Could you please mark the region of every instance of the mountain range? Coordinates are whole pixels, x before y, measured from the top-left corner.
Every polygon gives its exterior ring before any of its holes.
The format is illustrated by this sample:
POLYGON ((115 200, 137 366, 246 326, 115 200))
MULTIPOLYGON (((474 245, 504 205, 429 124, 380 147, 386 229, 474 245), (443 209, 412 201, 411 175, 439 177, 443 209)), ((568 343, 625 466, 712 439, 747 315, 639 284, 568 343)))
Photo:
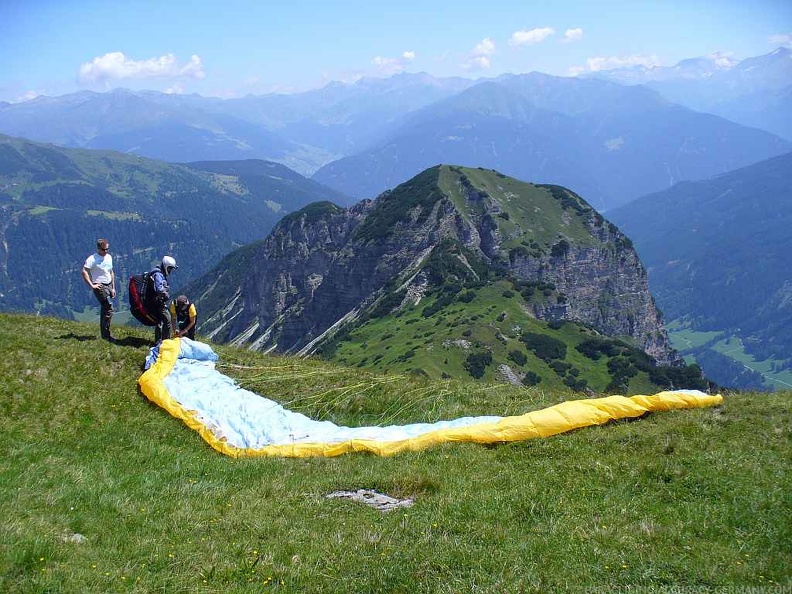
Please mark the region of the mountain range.
POLYGON ((422 169, 442 161, 493 168, 520 179, 540 180, 569 187, 584 196, 601 212, 682 180, 706 178, 792 149, 792 144, 768 133, 738 125, 721 118, 696 112, 669 102, 645 87, 628 87, 602 81, 553 77, 535 73, 526 75, 510 75, 479 84, 449 98, 414 112, 385 142, 365 152, 335 161, 317 170, 312 179, 360 198, 374 195, 406 179, 422 169))
MULTIPOLYGON (((271 326, 269 338, 239 327, 262 305, 262 295, 225 294, 222 287, 206 288, 206 277, 188 287, 204 294, 201 313, 216 312, 206 330, 218 338, 263 348, 319 352, 363 366, 389 361, 387 349, 400 350, 389 364, 438 376, 447 372, 426 349, 415 348, 419 326, 425 343, 430 331, 422 312, 437 306, 441 328, 452 327, 450 308, 487 301, 492 306, 452 313, 457 326, 467 323, 474 352, 446 357, 451 367, 466 369, 468 355, 494 356, 484 368, 486 378, 505 366, 523 379, 547 375, 546 365, 530 357, 521 371, 477 321, 483 319, 509 341, 521 338, 490 318, 494 307, 508 319, 529 314, 522 327, 558 338, 573 350, 591 338, 627 341, 609 351, 625 358, 629 347, 675 363, 663 331, 642 335, 634 323, 636 304, 629 305, 633 327, 605 324, 607 308, 583 312, 568 278, 561 240, 583 250, 567 237, 572 211, 597 223, 596 207, 632 238, 649 271, 649 283, 677 336, 696 344, 686 351, 708 369, 722 369, 729 341, 778 369, 790 369, 790 280, 783 249, 789 242, 790 98, 792 53, 782 49, 740 62, 719 57, 685 60, 672 68, 622 69, 569 79, 534 73, 473 80, 407 74, 329 86, 305 93, 224 99, 121 90, 42 98, 17 104, 0 103, 0 131, 25 138, 0 137, 0 310, 36 311, 69 318, 96 304, 79 279, 79 267, 99 235, 111 239, 120 278, 146 269, 164 253, 176 255, 182 267, 173 279, 176 291, 210 270, 240 287, 252 253, 280 263, 280 319, 257 318, 260 327, 271 326), (553 237, 534 238, 530 217, 512 211, 498 184, 521 184, 511 177, 536 182, 515 192, 543 212, 546 191, 564 206, 553 237), (385 278, 404 277, 411 245, 433 246, 423 273, 426 286, 410 285, 412 309, 388 309, 400 293, 385 278), (420 220, 427 194, 454 218, 458 235, 420 220), (308 253, 311 266, 330 267, 303 286, 292 280, 282 256, 302 266, 308 253), (387 244, 394 230, 371 221, 401 222, 418 216, 403 245, 387 244), (487 219, 450 187, 463 187, 493 211, 487 219), (467 261, 477 276, 490 269, 496 277, 477 282, 447 263, 467 261), (317 319, 355 310, 360 315, 323 329, 317 319), (360 243, 359 229, 375 229, 384 244, 360 243), (525 257, 544 263, 541 271, 514 270, 525 257), (449 285, 430 274, 438 268, 453 277, 449 285), (224 306, 238 314, 234 320, 215 317, 224 306), (407 203, 409 216, 398 212, 394 194, 407 203), (297 331, 308 328, 309 342, 298 346, 297 331), (312 303, 314 289, 319 297, 305 312, 290 305, 312 303), (284 240, 282 255, 272 245, 275 236, 284 240), (364 288, 375 302, 356 301, 364 288), (512 230, 528 244, 513 244, 512 230), (398 326, 392 340, 372 340, 390 333, 398 326), (333 286, 330 276, 350 280, 333 286)), ((578 362, 572 363, 596 389, 620 378, 578 362)), ((603 244, 627 249, 630 241, 603 219, 603 244)), ((553 381, 576 381, 559 359, 553 381)), ((748 379, 714 373, 713 379, 738 386, 748 379)), ((660 326, 654 303, 641 316, 660 326)), ((630 382, 646 381, 643 369, 630 382)))
MULTIPOLYGON (((437 78, 424 74, 399 74, 388 79, 365 79, 350 85, 335 83, 318 90, 290 95, 266 95, 224 100, 197 96, 118 90, 106 93, 85 92, 53 98, 42 97, 22 103, 0 105, 0 132, 70 147, 105 148, 176 162, 257 158, 276 161, 356 198, 371 198, 439 162, 490 167, 521 179, 541 180, 574 189, 602 212, 684 180, 704 179, 792 150, 792 143, 773 134, 784 131, 769 125, 770 132, 734 123, 724 111, 705 113, 688 108, 668 89, 628 86, 599 78, 562 78, 535 73, 484 79, 437 78)), ((780 122, 788 112, 789 52, 782 50, 734 65, 728 87, 745 112, 770 114, 772 104, 780 122), (777 80, 772 90, 765 81, 777 80)), ((694 82, 723 97, 721 78, 701 76, 694 82)), ((667 75, 657 84, 685 80, 667 75)), ((685 73, 693 68, 682 63, 674 72, 685 73)))
POLYGON ((769 54, 739 61, 718 55, 684 60, 672 67, 648 67, 638 66, 593 73, 588 76, 628 85, 640 84, 652 88, 671 101, 698 111, 715 114, 743 125, 762 129, 792 141, 792 51, 788 48, 779 48, 769 54))

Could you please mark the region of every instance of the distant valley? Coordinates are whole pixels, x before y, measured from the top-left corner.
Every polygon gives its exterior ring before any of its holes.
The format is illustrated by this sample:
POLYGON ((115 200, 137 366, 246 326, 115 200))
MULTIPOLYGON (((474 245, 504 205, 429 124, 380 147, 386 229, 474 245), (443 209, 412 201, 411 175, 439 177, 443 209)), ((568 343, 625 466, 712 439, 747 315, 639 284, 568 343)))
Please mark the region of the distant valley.
POLYGON ((687 350, 711 370, 710 376, 727 384, 758 387, 762 381, 723 353, 744 353, 760 361, 770 360, 764 369, 779 372, 776 387, 785 388, 792 371, 792 267, 790 263, 792 240, 792 152, 711 179, 679 184, 663 192, 646 196, 610 213, 609 217, 634 240, 642 260, 649 270, 649 283, 660 307, 679 333, 681 350, 687 350))

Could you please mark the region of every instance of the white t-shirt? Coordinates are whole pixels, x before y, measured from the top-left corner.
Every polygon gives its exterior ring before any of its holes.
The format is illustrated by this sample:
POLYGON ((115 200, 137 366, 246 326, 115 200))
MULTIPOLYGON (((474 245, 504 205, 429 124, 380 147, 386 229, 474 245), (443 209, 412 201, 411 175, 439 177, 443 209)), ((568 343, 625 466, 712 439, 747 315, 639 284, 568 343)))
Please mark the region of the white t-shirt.
POLYGON ((113 261, 112 256, 109 252, 103 256, 96 253, 87 258, 83 267, 88 270, 91 279, 93 283, 97 283, 108 284, 112 282, 112 277, 113 261))

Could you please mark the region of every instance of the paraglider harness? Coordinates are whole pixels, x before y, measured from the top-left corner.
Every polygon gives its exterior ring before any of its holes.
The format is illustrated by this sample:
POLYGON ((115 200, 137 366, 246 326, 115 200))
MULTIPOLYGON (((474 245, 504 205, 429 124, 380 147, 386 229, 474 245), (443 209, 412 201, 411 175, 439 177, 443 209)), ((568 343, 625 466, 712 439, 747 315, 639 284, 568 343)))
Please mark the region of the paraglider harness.
POLYGON ((154 305, 154 293, 153 280, 150 273, 148 272, 141 274, 132 276, 129 280, 129 300, 130 310, 132 314, 138 321, 147 326, 154 326, 158 324, 158 319, 153 313, 156 309, 150 306, 154 305))
MULTIPOLYGON (((152 271, 130 277, 128 293, 130 308, 131 313, 138 321, 147 326, 156 326, 159 322, 159 318, 158 313, 161 308, 161 297, 157 295, 154 286, 154 280, 152 271)), ((167 294, 164 299, 167 300, 167 294)))

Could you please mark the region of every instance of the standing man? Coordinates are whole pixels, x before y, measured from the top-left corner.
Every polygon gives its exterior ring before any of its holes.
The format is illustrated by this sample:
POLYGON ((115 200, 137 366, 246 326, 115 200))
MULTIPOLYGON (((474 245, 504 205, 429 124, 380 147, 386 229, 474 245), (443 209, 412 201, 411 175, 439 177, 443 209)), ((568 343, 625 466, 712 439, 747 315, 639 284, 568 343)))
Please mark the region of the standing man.
POLYGON ((197 318, 197 312, 194 303, 190 302, 186 295, 179 295, 176 300, 171 301, 170 307, 171 323, 174 329, 175 336, 180 337, 186 336, 192 340, 195 340, 195 333, 197 318))
POLYGON ((110 331, 111 322, 114 311, 112 300, 116 297, 115 280, 112 257, 109 251, 109 242, 103 238, 97 240, 97 252, 86 259, 82 272, 82 276, 87 285, 91 288, 100 305, 100 328, 101 338, 110 342, 116 342, 110 331))
POLYGON ((170 291, 168 280, 168 276, 178 267, 174 258, 170 256, 163 256, 161 264, 150 271, 150 275, 153 283, 153 292, 154 302, 152 305, 152 312, 158 321, 155 327, 155 343, 171 338, 171 327, 169 307, 170 291))

